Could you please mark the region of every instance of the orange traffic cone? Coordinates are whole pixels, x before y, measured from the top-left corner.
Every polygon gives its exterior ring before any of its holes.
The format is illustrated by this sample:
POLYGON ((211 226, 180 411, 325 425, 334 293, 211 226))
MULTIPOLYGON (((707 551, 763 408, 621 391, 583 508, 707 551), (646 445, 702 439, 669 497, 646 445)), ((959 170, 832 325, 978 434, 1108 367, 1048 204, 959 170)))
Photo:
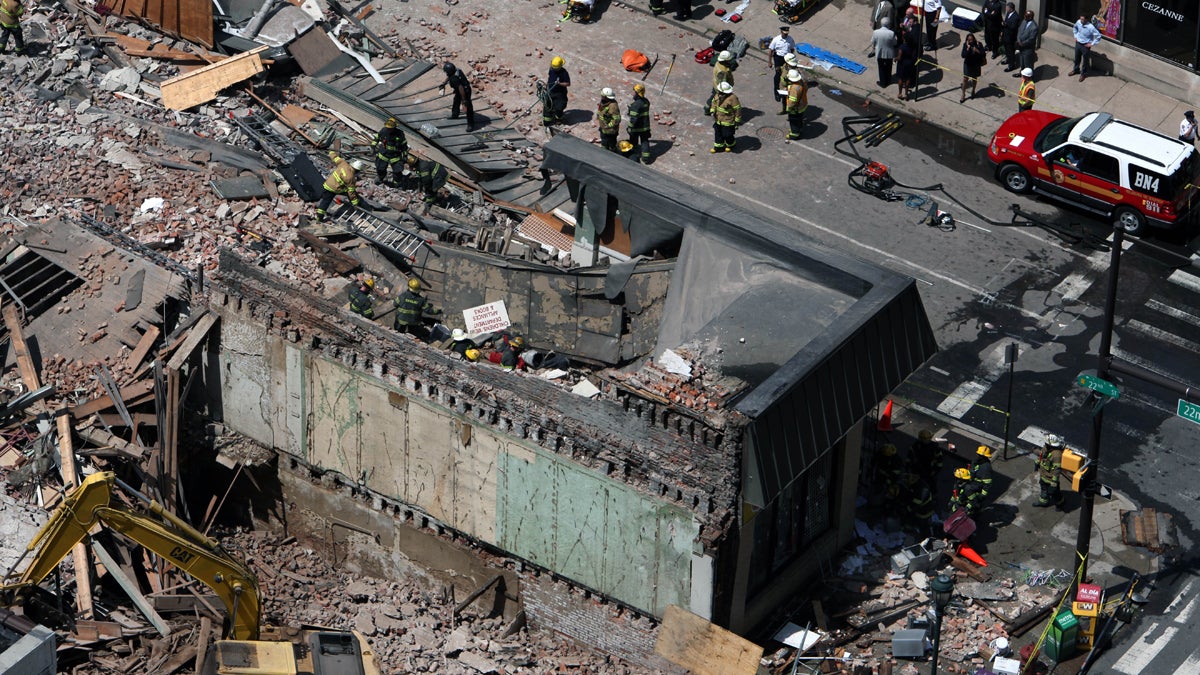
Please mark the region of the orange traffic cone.
POLYGON ((988 566, 988 563, 975 551, 964 543, 960 543, 957 549, 957 553, 961 556, 982 567, 988 566))
POLYGON ((894 430, 891 422, 892 418, 893 401, 889 399, 882 415, 878 421, 877 426, 877 430, 883 432, 890 432, 894 430))

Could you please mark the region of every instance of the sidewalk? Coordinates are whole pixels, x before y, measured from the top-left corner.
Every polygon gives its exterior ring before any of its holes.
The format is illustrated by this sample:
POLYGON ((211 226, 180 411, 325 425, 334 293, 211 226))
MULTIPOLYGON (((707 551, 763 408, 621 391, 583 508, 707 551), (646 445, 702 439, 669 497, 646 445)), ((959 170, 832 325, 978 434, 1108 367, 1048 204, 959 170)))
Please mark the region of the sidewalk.
MULTIPOLYGON (((844 8, 827 1, 810 11, 790 32, 797 44, 807 43, 867 66, 860 75, 839 68, 811 71, 825 93, 833 88, 869 100, 875 105, 942 127, 979 144, 987 144, 1000 124, 1017 111, 1016 92, 1019 79, 1004 71, 1005 66, 990 58, 978 83, 976 97, 960 104, 961 46, 965 33, 944 22, 939 31, 936 68, 923 63, 918 73, 917 100, 899 101, 895 84, 884 90, 877 86, 878 71, 875 59, 867 57, 871 30, 868 25, 871 4, 846 0, 844 8)), ((1038 92, 1036 108, 1072 117, 1103 109, 1121 119, 1175 137, 1184 112, 1197 106, 1165 96, 1140 85, 1113 76, 1090 75, 1084 83, 1066 75, 1071 71, 1070 46, 1056 41, 1057 29, 1044 34, 1034 74, 1038 92)), ((724 22, 712 12, 721 7, 731 14, 738 1, 709 0, 710 4, 694 4, 693 21, 675 22, 670 2, 659 20, 709 37, 728 27, 751 42, 746 58, 764 59, 765 52, 757 48, 758 38, 777 35, 781 20, 771 12, 772 0, 753 0, 738 24, 724 22)), ((632 7, 649 15, 644 4, 632 7)))

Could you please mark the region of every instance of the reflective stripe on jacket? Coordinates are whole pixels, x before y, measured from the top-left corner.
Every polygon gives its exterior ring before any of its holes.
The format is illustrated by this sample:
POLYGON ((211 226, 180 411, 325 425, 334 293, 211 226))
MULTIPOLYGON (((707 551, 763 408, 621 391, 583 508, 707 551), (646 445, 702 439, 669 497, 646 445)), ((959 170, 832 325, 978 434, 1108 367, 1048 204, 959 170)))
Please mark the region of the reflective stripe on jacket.
POLYGON ((616 134, 619 132, 620 120, 620 111, 619 106, 616 101, 609 100, 600 104, 598 110, 599 131, 603 134, 616 134))
POLYGON ((788 94, 786 111, 789 113, 795 114, 805 112, 808 104, 807 93, 807 87, 803 82, 792 83, 787 89, 788 94))
POLYGON ((722 126, 736 126, 741 124, 741 108, 740 101, 735 93, 719 95, 715 103, 713 110, 716 123, 722 126))
POLYGON ((650 131, 650 106, 648 100, 643 96, 635 96, 628 108, 629 122, 629 127, 628 129, 630 133, 641 133, 650 131))
POLYGON ((345 193, 351 197, 356 197, 355 176, 355 170, 344 160, 339 160, 334 169, 329 175, 323 185, 324 189, 337 194, 341 194, 345 193))

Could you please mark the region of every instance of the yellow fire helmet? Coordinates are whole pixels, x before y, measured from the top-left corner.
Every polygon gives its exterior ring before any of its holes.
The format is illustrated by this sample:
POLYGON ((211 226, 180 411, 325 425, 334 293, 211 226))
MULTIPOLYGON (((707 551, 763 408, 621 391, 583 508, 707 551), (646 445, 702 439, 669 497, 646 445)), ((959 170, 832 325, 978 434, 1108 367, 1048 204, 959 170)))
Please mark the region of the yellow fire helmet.
POLYGON ((565 64, 564 59, 560 56, 556 56, 552 58, 551 65, 552 68, 562 68, 565 64))
POLYGON ((398 127, 398 123, 395 117, 391 117, 386 120, 385 124, 385 128, 393 129, 398 127))
POLYGON ((374 279, 370 277, 368 277, 363 280, 363 284, 369 289, 373 289, 376 283, 374 279))
POLYGON ((993 454, 993 450, 988 446, 984 445, 980 445, 977 449, 977 455, 987 458, 991 458, 993 454))
POLYGON ((472 348, 465 350, 464 354, 468 360, 473 362, 479 360, 481 353, 479 349, 472 348))
POLYGON ((419 280, 415 278, 410 278, 407 283, 408 289, 415 292, 421 290, 421 284, 419 280))
POLYGON ((923 429, 918 433, 918 438, 923 441, 931 441, 933 437, 933 433, 927 429, 923 429))
POLYGON ((882 454, 888 457, 895 456, 898 451, 895 445, 891 444, 885 444, 881 449, 882 454))
POLYGON ((639 82, 633 86, 633 91, 638 95, 643 95, 645 92, 645 85, 639 82))
POLYGON ((954 475, 957 478, 963 480, 969 480, 971 477, 969 470, 966 468, 959 468, 955 470, 954 475))

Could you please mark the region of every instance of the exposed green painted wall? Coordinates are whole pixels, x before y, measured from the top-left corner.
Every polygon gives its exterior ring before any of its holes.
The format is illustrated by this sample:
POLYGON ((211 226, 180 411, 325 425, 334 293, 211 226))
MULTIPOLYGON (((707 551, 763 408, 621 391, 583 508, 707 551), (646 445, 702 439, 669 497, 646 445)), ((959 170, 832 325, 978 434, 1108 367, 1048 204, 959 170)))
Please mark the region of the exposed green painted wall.
POLYGON ((667 605, 691 606, 691 555, 699 527, 685 510, 657 501, 626 486, 537 448, 531 455, 521 456, 510 453, 501 455, 497 500, 497 538, 500 546, 638 608, 662 617, 667 605))

